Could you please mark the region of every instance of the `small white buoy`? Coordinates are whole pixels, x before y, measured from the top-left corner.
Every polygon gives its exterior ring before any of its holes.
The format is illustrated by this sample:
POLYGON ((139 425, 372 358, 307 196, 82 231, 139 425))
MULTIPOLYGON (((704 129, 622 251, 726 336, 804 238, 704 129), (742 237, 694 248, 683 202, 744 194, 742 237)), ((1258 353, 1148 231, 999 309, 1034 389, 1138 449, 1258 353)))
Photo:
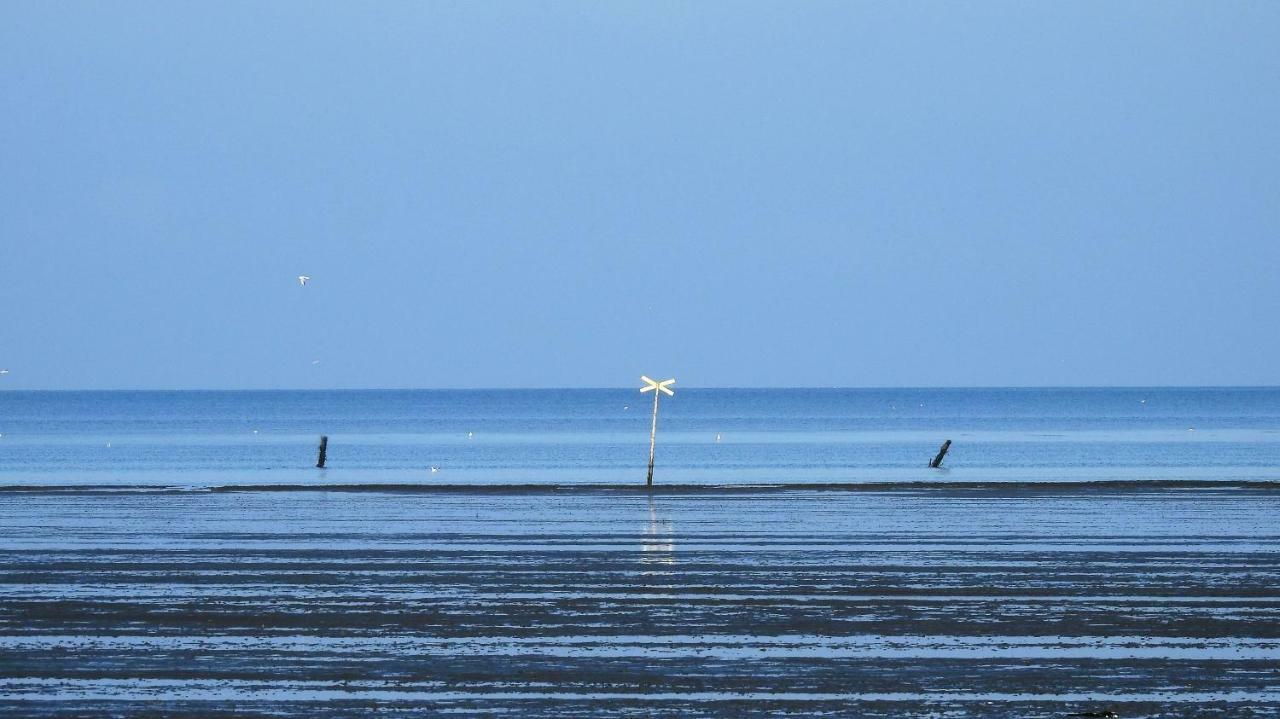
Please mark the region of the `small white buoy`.
POLYGON ((721 434, 717 432, 715 439, 717 443, 721 442, 721 434))

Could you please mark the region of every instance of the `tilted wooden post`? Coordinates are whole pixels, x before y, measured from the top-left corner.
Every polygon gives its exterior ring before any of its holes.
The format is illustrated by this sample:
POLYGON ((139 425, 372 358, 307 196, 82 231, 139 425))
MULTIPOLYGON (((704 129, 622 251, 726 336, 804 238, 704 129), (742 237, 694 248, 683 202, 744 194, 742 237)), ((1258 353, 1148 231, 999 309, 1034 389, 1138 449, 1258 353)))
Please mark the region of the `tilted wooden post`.
POLYGON ((940 450, 935 457, 929 464, 930 468, 936 468, 940 467, 946 454, 947 453, 952 442, 948 438, 943 444, 940 450))
POLYGON ((322 435, 319 442, 317 468, 325 468, 326 459, 328 436, 322 435))

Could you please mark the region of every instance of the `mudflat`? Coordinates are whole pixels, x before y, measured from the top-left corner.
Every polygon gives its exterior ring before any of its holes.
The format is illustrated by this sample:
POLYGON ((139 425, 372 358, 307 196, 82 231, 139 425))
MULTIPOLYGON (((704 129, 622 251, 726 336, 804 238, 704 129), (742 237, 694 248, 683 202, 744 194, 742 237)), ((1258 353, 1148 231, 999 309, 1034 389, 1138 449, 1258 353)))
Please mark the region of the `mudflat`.
POLYGON ((337 717, 457 714, 539 716, 840 716, 1059 717, 1076 715, 1280 717, 1280 491, 1265 484, 1044 486, 993 483, 946 486, 664 488, 652 493, 574 487, 317 490, 236 487, 225 491, 38 489, 0 493, 0 713, 9 716, 337 717))

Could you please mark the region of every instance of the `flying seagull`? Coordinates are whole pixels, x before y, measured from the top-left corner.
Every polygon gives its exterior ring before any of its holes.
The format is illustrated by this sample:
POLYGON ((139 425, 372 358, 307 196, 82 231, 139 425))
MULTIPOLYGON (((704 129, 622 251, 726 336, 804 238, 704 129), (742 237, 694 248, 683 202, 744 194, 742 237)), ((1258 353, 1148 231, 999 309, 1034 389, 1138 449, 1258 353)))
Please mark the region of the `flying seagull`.
POLYGON ((299 275, 297 279, 298 279, 300 285, 305 286, 306 283, 311 279, 310 276, 304 275, 299 275))
POLYGON ((0 369, 0 375, 5 375, 9 374, 10 371, 7 369, 0 369))

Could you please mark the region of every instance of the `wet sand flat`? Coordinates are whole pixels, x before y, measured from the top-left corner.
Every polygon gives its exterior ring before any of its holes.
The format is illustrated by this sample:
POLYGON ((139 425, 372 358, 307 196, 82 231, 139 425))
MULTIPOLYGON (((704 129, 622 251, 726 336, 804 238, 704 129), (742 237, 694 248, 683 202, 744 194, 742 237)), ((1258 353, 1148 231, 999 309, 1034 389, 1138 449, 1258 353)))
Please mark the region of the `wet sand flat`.
POLYGON ((680 489, 652 494, 574 488, 321 491, 0 491, 0 714, 16 716, 354 716, 510 715, 523 716, 847 716, 1052 717, 1112 709, 1122 716, 1280 717, 1280 491, 1262 486, 1036 487, 994 485, 958 487, 680 489))

